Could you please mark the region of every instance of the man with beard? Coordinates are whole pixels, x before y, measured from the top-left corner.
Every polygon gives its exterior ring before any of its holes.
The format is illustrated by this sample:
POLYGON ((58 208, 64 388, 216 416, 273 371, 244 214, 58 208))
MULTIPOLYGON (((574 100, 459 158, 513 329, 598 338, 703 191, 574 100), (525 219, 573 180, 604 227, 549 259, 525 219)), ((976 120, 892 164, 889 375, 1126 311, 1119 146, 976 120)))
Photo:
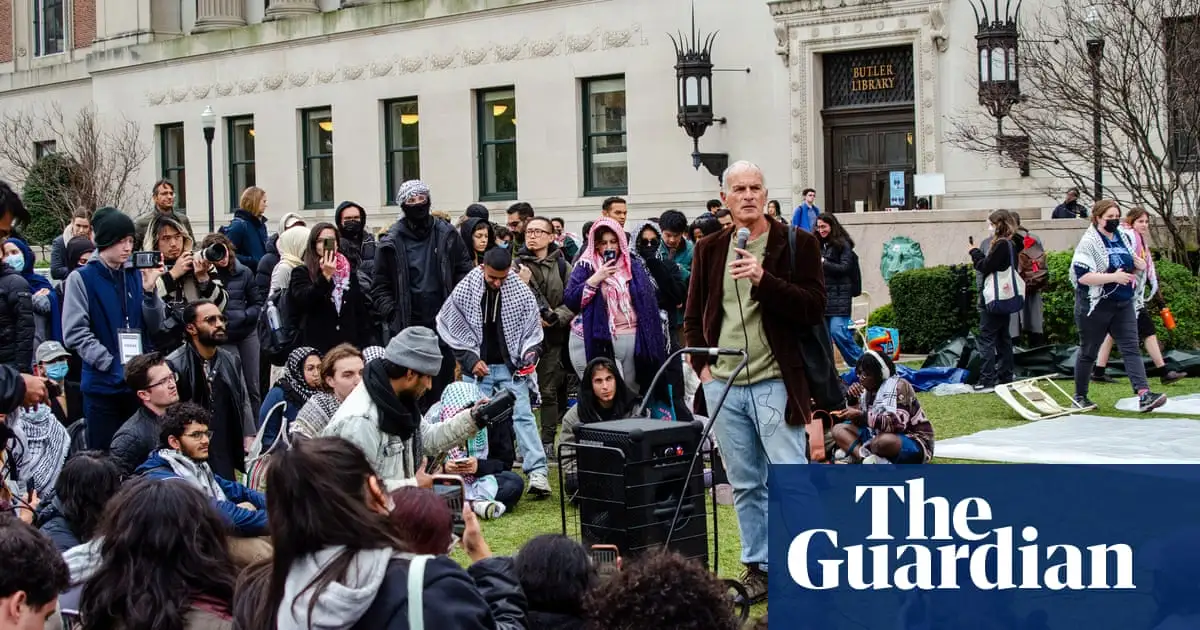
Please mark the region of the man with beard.
POLYGON ((188 304, 183 311, 183 321, 189 342, 168 356, 168 362, 176 375, 180 400, 196 403, 212 412, 214 421, 209 423, 213 433, 209 461, 215 473, 227 479, 233 479, 235 470, 245 471, 244 455, 255 437, 256 430, 240 362, 236 355, 219 346, 227 340, 226 319, 217 306, 209 301, 200 300, 188 304))
MULTIPOLYGON (((428 186, 419 180, 410 180, 401 185, 396 198, 404 216, 393 225, 377 245, 375 260, 375 272, 369 293, 376 312, 386 319, 388 334, 393 336, 411 326, 434 327, 438 311, 453 289, 473 267, 467 248, 457 230, 449 223, 434 220, 430 214, 431 196, 428 186)), ((426 408, 439 398, 443 389, 453 378, 455 359, 448 346, 441 345, 442 362, 422 407, 426 408)))
POLYGON ((439 454, 475 435, 480 430, 473 408, 465 409, 450 419, 437 423, 425 422, 416 402, 431 388, 433 376, 442 368, 442 353, 437 335, 426 327, 409 327, 393 337, 386 348, 384 357, 369 362, 364 370, 363 378, 341 405, 320 435, 344 438, 360 448, 389 491, 404 486, 432 487, 432 479, 425 471, 422 454, 439 454))
POLYGON ((135 226, 135 243, 142 243, 150 225, 156 218, 165 216, 173 219, 184 227, 185 232, 194 239, 194 234, 186 214, 175 210, 175 187, 170 181, 164 179, 156 182, 152 188, 152 197, 155 209, 138 217, 135 226))
POLYGON ((551 493, 547 477, 546 454, 531 407, 530 390, 537 385, 528 380, 535 370, 542 353, 543 332, 538 303, 531 290, 512 270, 512 261, 508 253, 498 248, 485 253, 483 265, 475 269, 455 288, 437 316, 437 333, 454 351, 465 380, 477 382, 485 398, 493 396, 506 389, 516 396, 513 424, 523 461, 523 467, 529 478, 529 494, 542 499, 551 493))

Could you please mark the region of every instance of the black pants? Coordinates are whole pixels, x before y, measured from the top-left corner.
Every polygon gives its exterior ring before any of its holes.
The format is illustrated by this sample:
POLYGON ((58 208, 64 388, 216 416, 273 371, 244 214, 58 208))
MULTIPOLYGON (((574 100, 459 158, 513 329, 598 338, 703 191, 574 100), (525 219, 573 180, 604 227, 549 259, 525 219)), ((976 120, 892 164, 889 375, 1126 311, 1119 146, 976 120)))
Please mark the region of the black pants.
POLYGON ((1013 343, 1009 334, 1010 314, 994 314, 981 309, 980 314, 980 334, 978 340, 978 351, 983 361, 978 384, 991 387, 1001 383, 1010 383, 1013 379, 1013 343))
POLYGON ((524 479, 518 474, 512 471, 503 471, 495 475, 498 487, 497 488, 496 501, 505 505, 506 511, 511 511, 518 502, 524 491, 525 486, 524 479))
POLYGON ((83 405, 88 449, 107 451, 113 437, 125 421, 131 417, 138 409, 141 404, 133 393, 122 393, 113 395, 83 394, 83 405))
POLYGON ((1144 363, 1142 362, 1137 320, 1132 301, 1113 302, 1102 298, 1090 314, 1086 313, 1087 306, 1086 302, 1076 308, 1076 322, 1080 338, 1074 377, 1076 396, 1087 396, 1090 380, 1099 349, 1107 335, 1111 335, 1123 358, 1125 371, 1129 378, 1135 395, 1149 389, 1144 363))

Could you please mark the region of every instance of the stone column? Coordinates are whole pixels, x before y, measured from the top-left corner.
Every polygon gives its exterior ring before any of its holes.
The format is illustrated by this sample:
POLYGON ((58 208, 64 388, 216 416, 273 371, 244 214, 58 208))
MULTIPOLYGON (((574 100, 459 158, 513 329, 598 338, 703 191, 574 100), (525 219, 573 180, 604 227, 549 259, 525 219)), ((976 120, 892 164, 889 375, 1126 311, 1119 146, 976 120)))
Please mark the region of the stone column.
POLYGON ((320 10, 315 0, 271 0, 270 5, 266 8, 265 20, 271 20, 284 19, 319 13, 320 10))
POLYGON ((197 12, 195 25, 192 30, 194 34, 243 26, 247 24, 244 12, 244 0, 197 0, 197 12))

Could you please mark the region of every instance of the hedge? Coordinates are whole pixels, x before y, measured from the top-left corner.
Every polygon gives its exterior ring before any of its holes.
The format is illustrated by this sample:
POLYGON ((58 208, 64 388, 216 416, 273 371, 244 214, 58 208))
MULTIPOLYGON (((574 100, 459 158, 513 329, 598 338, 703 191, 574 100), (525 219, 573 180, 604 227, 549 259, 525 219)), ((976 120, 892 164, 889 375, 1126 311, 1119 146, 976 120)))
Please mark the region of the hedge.
POLYGON ((62 232, 63 228, 70 220, 72 206, 66 192, 73 188, 72 180, 75 176, 73 164, 69 158, 59 153, 50 153, 36 162, 27 176, 22 193, 22 198, 31 218, 28 224, 21 226, 21 231, 24 237, 33 244, 50 244, 52 240, 62 232))
MULTIPOLYGON (((886 305, 871 315, 871 325, 892 325, 900 331, 902 350, 907 353, 924 353, 957 336, 964 335, 978 326, 976 273, 966 265, 934 267, 903 272, 894 276, 889 286, 894 316, 890 321, 886 305)), ((1161 292, 1177 323, 1176 329, 1169 331, 1163 326, 1157 308, 1149 307, 1164 349, 1194 349, 1200 346, 1200 279, 1184 266, 1160 259, 1156 264, 1161 292)), ((1078 340, 1074 319, 1074 290, 1069 281, 1069 268, 1072 251, 1048 253, 1047 263, 1050 273, 1049 283, 1044 293, 1044 330, 1050 343, 1077 344, 1078 340)))

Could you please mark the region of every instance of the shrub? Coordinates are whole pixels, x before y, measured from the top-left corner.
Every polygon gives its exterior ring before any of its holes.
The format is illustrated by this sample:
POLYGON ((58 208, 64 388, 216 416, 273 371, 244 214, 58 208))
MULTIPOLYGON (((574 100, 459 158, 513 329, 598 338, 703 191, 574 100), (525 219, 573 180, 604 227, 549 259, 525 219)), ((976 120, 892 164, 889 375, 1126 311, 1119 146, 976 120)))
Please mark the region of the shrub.
POLYGON ((22 233, 32 244, 48 244, 60 233, 69 220, 74 208, 70 199, 70 192, 74 187, 75 168, 71 159, 59 153, 50 153, 39 160, 30 171, 26 180, 22 195, 23 201, 30 214, 31 219, 28 225, 22 226, 22 233))
POLYGON ((900 332, 903 352, 925 353, 944 342, 957 336, 965 335, 978 320, 977 297, 974 271, 967 265, 956 265, 910 270, 896 274, 889 284, 895 315, 895 326, 900 332))
POLYGON ((893 328, 896 328, 896 316, 893 304, 889 303, 882 306, 872 311, 869 316, 869 325, 893 328))

